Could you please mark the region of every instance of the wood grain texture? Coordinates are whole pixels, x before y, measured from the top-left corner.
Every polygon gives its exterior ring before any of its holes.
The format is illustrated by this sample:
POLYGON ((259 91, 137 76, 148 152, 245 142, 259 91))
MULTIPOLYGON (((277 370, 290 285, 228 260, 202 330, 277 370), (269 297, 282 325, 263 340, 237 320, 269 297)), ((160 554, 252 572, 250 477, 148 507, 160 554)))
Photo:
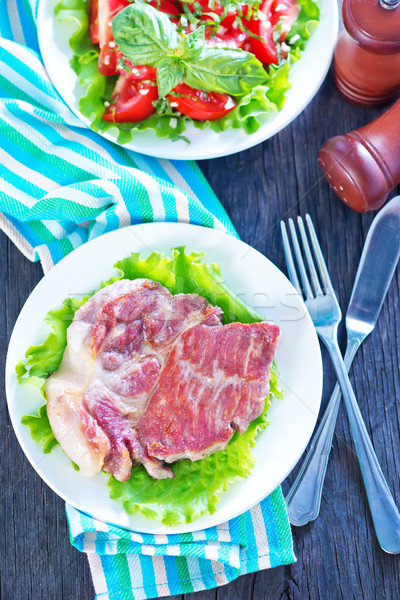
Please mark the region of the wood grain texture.
MULTIPOLYGON (((321 175, 316 159, 320 147, 328 137, 359 127, 377 117, 382 111, 355 108, 340 98, 328 78, 311 105, 288 127, 272 139, 252 149, 228 157, 199 163, 231 218, 241 238, 269 257, 280 269, 285 270, 279 227, 279 219, 309 212, 315 222, 328 265, 342 308, 346 309, 363 244, 373 216, 353 213, 335 197, 321 175)), ((400 597, 400 557, 385 555, 377 544, 345 413, 341 407, 322 500, 320 517, 311 525, 293 530, 297 564, 245 576, 220 589, 173 597, 179 600, 396 600, 400 597)), ((1 505, 0 568, 0 600, 88 600, 94 596, 87 559, 69 545, 63 502, 41 481, 25 458, 13 433, 7 412, 3 384, 2 407, 0 414, 1 437, 0 490, 1 505)), ((398 269, 376 328, 364 344, 354 362, 351 377, 355 385, 364 417, 391 489, 400 506, 400 418, 397 400, 399 396, 400 328, 399 314, 400 274, 398 269)), ((4 235, 0 235, 0 277, 3 300, 0 305, 2 327, 0 360, 3 377, 7 345, 14 323, 25 300, 42 275, 40 265, 28 262, 4 235)), ((324 351, 324 406, 336 382, 329 359, 324 351)), ((286 491, 298 467, 282 486, 286 491)), ((343 327, 340 340, 345 343, 343 327)))

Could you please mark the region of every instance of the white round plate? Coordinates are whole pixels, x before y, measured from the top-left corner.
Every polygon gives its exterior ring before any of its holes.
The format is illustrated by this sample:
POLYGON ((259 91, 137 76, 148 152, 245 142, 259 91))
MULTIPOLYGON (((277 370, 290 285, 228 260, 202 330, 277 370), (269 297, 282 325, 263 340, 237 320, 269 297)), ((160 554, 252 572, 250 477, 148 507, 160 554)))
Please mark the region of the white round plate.
POLYGON ((132 226, 103 235, 75 250, 54 267, 37 285, 24 305, 11 336, 6 365, 6 391, 10 415, 17 436, 26 455, 37 472, 55 492, 75 507, 101 520, 132 530, 155 533, 168 533, 197 530, 219 524, 244 512, 272 492, 290 472, 300 457, 313 431, 319 410, 322 388, 322 365, 319 345, 315 331, 305 306, 286 277, 264 256, 236 238, 211 229, 185 224, 153 223, 132 226), (186 245, 188 250, 206 251, 206 261, 219 263, 227 285, 254 309, 280 326, 282 333, 276 358, 285 395, 284 400, 274 400, 267 416, 271 423, 258 437, 254 451, 256 464, 248 479, 237 481, 222 495, 216 513, 201 517, 193 523, 169 528, 139 515, 131 516, 124 511, 122 504, 109 498, 107 487, 108 476, 101 474, 92 479, 87 479, 73 469, 67 456, 57 447, 49 454, 43 454, 39 446, 31 439, 29 429, 21 424, 21 416, 34 413, 43 400, 38 391, 31 386, 17 384, 15 366, 30 345, 41 343, 48 333, 43 320, 48 311, 60 306, 63 299, 69 296, 78 296, 98 287, 99 283, 115 274, 112 264, 136 251, 148 256, 151 250, 169 253, 171 246, 186 245))
MULTIPOLYGON (((198 130, 190 122, 184 135, 190 140, 189 146, 184 140, 174 141, 158 137, 150 130, 135 133, 134 139, 123 147, 142 153, 160 158, 192 160, 215 158, 239 152, 266 140, 287 126, 307 105, 317 92, 325 77, 330 65, 338 31, 338 13, 337 0, 320 0, 321 16, 319 26, 308 41, 306 48, 299 62, 292 66, 290 77, 292 86, 288 93, 284 108, 278 113, 272 113, 256 132, 250 135, 241 130, 233 129, 217 134, 210 129, 198 130)), ((73 30, 73 24, 59 23, 54 16, 54 7, 59 0, 39 0, 38 13, 38 31, 40 48, 46 69, 51 80, 62 98, 75 114, 89 126, 90 120, 81 114, 78 107, 79 97, 83 94, 76 76, 69 63, 73 54, 67 42, 73 30)), ((117 130, 113 129, 102 135, 109 140, 116 142, 117 130)))

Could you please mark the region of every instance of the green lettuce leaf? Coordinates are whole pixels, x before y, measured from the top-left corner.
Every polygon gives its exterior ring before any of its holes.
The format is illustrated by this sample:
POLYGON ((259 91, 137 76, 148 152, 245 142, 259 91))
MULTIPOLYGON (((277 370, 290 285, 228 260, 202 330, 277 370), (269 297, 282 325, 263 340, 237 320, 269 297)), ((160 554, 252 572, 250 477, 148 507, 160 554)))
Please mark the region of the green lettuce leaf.
MULTIPOLYGON (((31 377, 45 378, 58 369, 63 355, 66 344, 66 332, 68 327, 72 321, 76 310, 88 299, 88 295, 80 300, 73 298, 67 298, 60 309, 49 311, 45 318, 45 323, 49 326, 50 330, 47 338, 42 344, 35 346, 31 346, 26 353, 25 369, 31 377)), ((24 376, 21 370, 19 376, 20 381, 24 376)))
MULTIPOLYGON (((28 426, 30 430, 32 439, 39 445, 40 445, 44 453, 49 453, 58 443, 52 431, 47 415, 46 404, 39 407, 37 415, 24 415, 21 420, 21 424, 28 426)), ((28 382, 32 384, 32 381, 28 382)))
POLYGON ((154 251, 145 259, 141 259, 140 253, 132 253, 131 256, 119 261, 114 265, 120 274, 121 278, 125 278, 131 280, 139 278, 149 278, 159 283, 171 291, 174 289, 175 279, 173 272, 173 261, 170 257, 165 257, 159 253, 154 251))
POLYGON ((187 254, 184 247, 178 247, 173 250, 173 271, 175 279, 175 285, 172 293, 196 293, 206 298, 211 304, 219 306, 223 311, 223 322, 226 323, 234 321, 247 322, 254 322, 262 320, 260 316, 252 310, 231 291, 226 287, 218 264, 203 263, 205 252, 193 252, 187 254))
POLYGON ((61 0, 56 8, 55 13, 59 21, 72 20, 76 25, 76 30, 69 41, 74 54, 71 64, 84 91, 79 101, 79 107, 83 115, 91 120, 91 128, 100 133, 104 133, 112 129, 117 133, 117 141, 121 144, 129 143, 137 131, 153 130, 158 137, 174 140, 183 139, 189 142, 183 135, 189 120, 196 127, 201 129, 209 127, 216 132, 222 132, 229 128, 242 129, 248 134, 254 133, 268 117, 282 108, 290 85, 289 79, 290 67, 300 56, 306 45, 307 40, 318 23, 319 17, 319 9, 316 0, 298 0, 301 7, 300 15, 288 35, 287 41, 291 48, 288 59, 279 65, 270 65, 268 72, 268 79, 265 85, 257 85, 248 93, 235 97, 236 108, 223 118, 215 121, 193 121, 188 117, 183 116, 172 109, 166 101, 161 102, 157 112, 140 123, 125 123, 117 124, 106 122, 102 118, 105 108, 104 102, 109 102, 117 77, 107 77, 98 73, 97 67, 99 48, 91 43, 88 33, 87 3, 83 0, 61 0))
MULTIPOLYGON (((266 399, 264 413, 251 423, 244 434, 235 433, 227 448, 199 461, 182 460, 173 465, 175 476, 173 480, 153 480, 142 466, 133 467, 129 481, 122 483, 109 476, 108 486, 111 498, 121 501, 127 512, 133 513, 138 511, 147 516, 161 520, 164 524, 172 526, 184 522, 191 522, 202 514, 214 512, 220 494, 238 477, 247 477, 255 463, 250 449, 254 446, 256 434, 267 426, 266 416, 271 397, 282 398, 282 393, 278 386, 276 366, 272 366, 270 383, 270 398, 266 399)), ((145 260, 137 252, 115 263, 118 274, 100 285, 99 289, 119 279, 150 278, 162 284, 173 293, 198 293, 223 309, 224 322, 236 321, 247 322, 261 321, 261 317, 240 300, 225 284, 218 265, 204 262, 205 252, 186 253, 184 247, 173 248, 171 258, 153 251, 145 260)), ((25 355, 25 363, 18 363, 16 370, 19 383, 38 385, 44 398, 43 386, 46 378, 59 367, 66 345, 66 333, 76 311, 95 291, 91 291, 81 299, 67 298, 60 309, 50 311, 45 318, 49 331, 47 338, 42 344, 29 347, 25 355)), ((25 415, 21 421, 30 428, 32 437, 42 448, 44 452, 50 452, 57 443, 52 433, 44 402, 36 415, 25 415)))
MULTIPOLYGON (((248 134, 256 132, 259 128, 265 118, 266 114, 277 113, 277 106, 269 97, 270 88, 266 86, 255 86, 250 93, 238 99, 237 107, 221 119, 209 122, 194 121, 194 126, 202 128, 206 125, 210 127, 213 131, 221 132, 231 128, 237 129, 242 128, 248 134)), ((279 100, 284 104, 284 96, 279 100)), ((290 87, 288 79, 287 80, 288 86, 290 87)))
POLYGON ((170 465, 175 475, 174 479, 153 480, 142 466, 136 470, 127 483, 121 483, 111 476, 108 483, 111 498, 122 502, 125 509, 129 514, 140 512, 152 518, 156 518, 166 525, 171 526, 186 522, 191 522, 205 513, 214 513, 221 493, 227 490, 237 477, 246 478, 250 475, 251 470, 255 463, 251 450, 254 446, 256 434, 267 426, 266 415, 271 402, 267 399, 263 414, 251 423, 245 433, 241 435, 236 432, 226 448, 199 461, 182 460, 170 465))
POLYGON ((292 27, 287 37, 288 43, 292 43, 292 47, 304 50, 307 41, 318 25, 320 14, 318 3, 313 0, 300 0, 301 10, 298 18, 292 27), (291 39, 298 35, 299 39, 293 43, 291 39))

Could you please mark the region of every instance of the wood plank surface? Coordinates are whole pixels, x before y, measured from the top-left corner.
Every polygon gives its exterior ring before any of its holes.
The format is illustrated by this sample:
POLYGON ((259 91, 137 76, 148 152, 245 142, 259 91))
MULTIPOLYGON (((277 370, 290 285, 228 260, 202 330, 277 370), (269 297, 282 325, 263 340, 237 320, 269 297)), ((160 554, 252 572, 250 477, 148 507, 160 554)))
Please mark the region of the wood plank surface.
MULTIPOLYGON (((341 99, 328 78, 312 103, 290 126, 270 140, 249 150, 228 157, 199 163, 231 218, 241 238, 269 257, 280 269, 285 270, 279 227, 279 219, 309 212, 315 222, 328 265, 342 308, 346 309, 362 248, 373 214, 359 215, 349 210, 334 196, 321 176, 316 160, 319 148, 328 137, 361 126, 379 115, 383 111, 355 108, 341 99)), ((311 525, 293 530, 297 561, 293 566, 283 567, 245 576, 220 589, 175 598, 189 600, 398 600, 400 596, 400 558, 382 553, 375 537, 345 413, 341 408, 326 479, 319 518, 311 525)), ((1 505, 0 568, 0 600, 88 600, 94 596, 87 559, 70 546, 63 502, 38 477, 21 450, 12 429, 7 411, 3 384, 2 407, 0 414, 1 437, 0 488, 1 505)), ((400 273, 398 269, 377 326, 355 359, 351 377, 356 388, 367 427, 372 437, 378 457, 399 506, 400 502, 400 432, 399 399, 400 325, 399 313, 400 273)), ((3 300, 0 305, 2 327, 0 360, 3 377, 8 342, 14 323, 25 300, 42 275, 40 265, 29 263, 2 233, 0 239, 0 277, 3 300)), ((328 356, 324 353, 324 406, 336 381, 328 356)), ((284 493, 288 488, 295 472, 283 484, 284 493)), ((345 343, 343 328, 340 342, 345 343)))

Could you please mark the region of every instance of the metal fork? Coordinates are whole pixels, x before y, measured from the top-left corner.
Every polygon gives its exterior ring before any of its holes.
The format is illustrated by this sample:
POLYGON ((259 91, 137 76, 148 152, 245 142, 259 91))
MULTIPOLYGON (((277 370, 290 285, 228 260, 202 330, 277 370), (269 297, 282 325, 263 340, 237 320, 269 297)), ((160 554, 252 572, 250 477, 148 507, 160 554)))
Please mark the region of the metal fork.
POLYGON ((306 214, 306 220, 317 267, 315 265, 302 218, 298 216, 298 226, 306 261, 308 268, 307 272, 293 220, 289 218, 289 228, 302 284, 301 288, 294 261, 285 222, 281 222, 281 230, 289 277, 297 292, 302 295, 317 332, 329 351, 342 391, 365 486, 366 492, 377 537, 382 549, 389 553, 396 554, 400 553, 400 516, 383 474, 364 423, 337 341, 337 331, 342 315, 310 216, 306 214))

